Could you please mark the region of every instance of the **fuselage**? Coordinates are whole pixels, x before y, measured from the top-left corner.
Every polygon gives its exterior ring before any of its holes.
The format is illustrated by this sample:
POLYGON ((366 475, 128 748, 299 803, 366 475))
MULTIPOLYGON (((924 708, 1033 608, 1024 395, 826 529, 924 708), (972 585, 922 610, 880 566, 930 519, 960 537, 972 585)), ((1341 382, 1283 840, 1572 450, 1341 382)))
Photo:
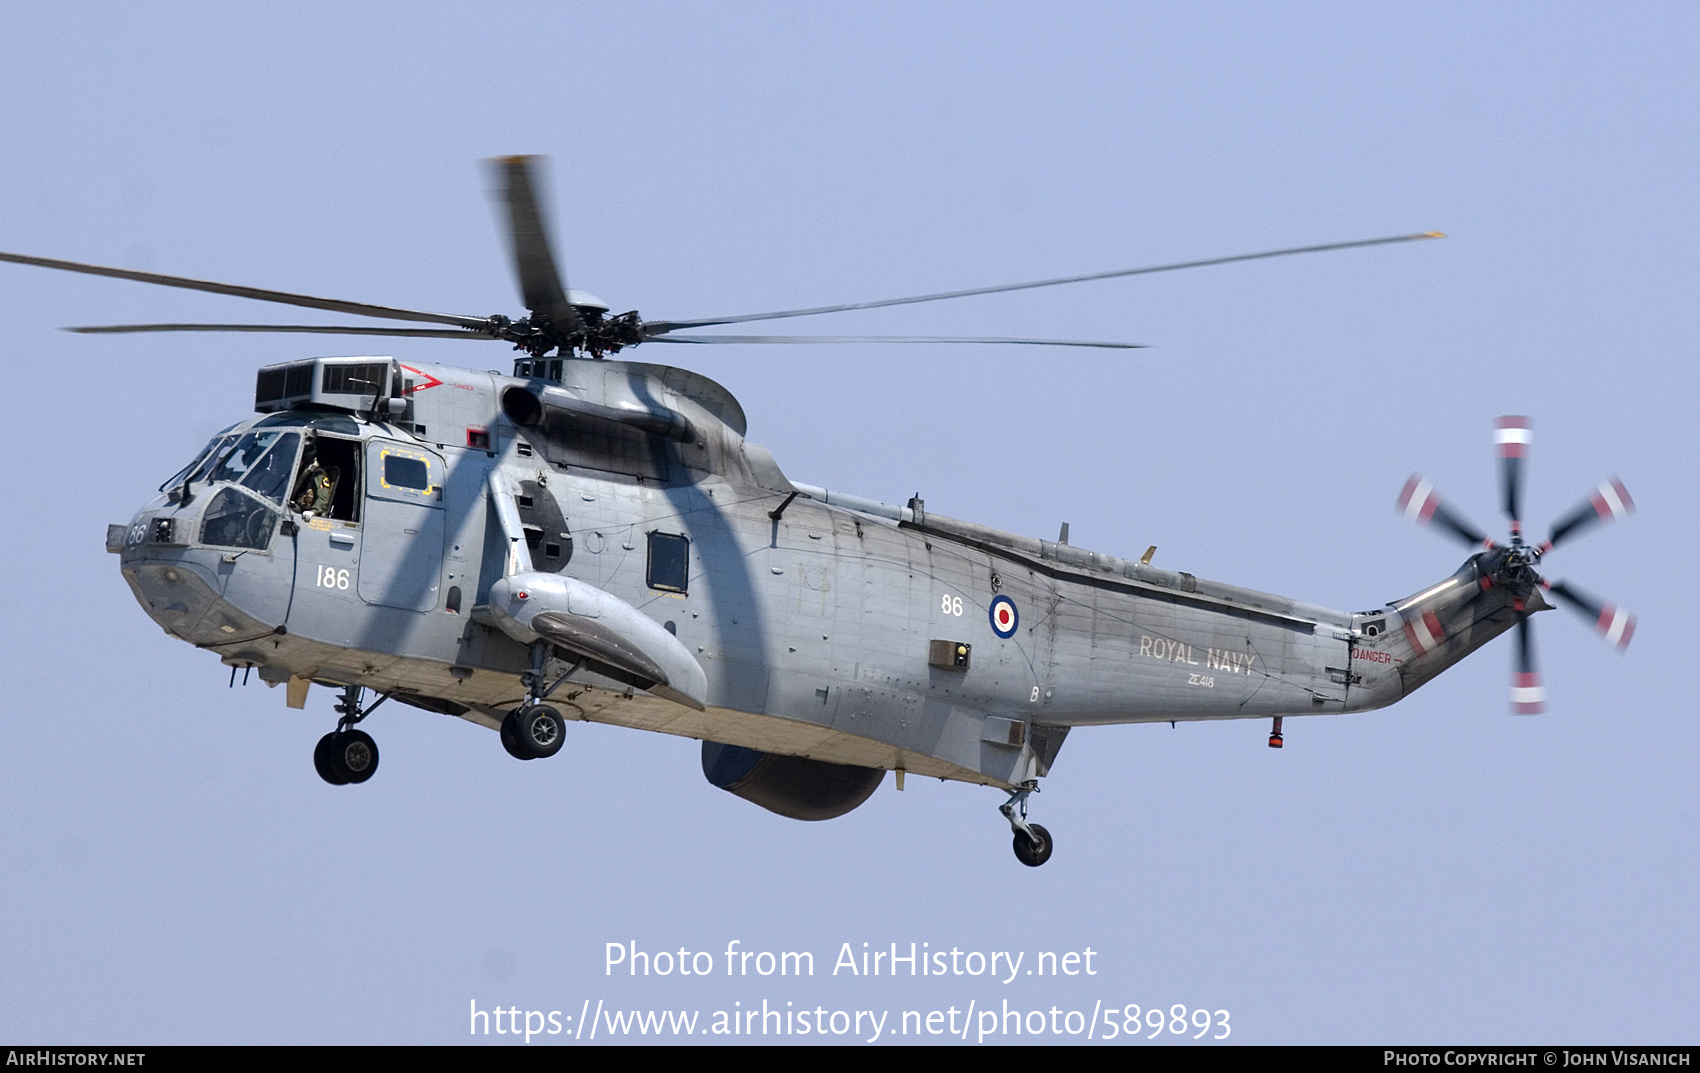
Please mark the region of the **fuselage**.
POLYGON ((766 451, 743 440, 744 417, 729 393, 693 373, 636 363, 569 360, 546 381, 366 358, 405 384, 405 408, 351 391, 348 406, 290 405, 280 385, 267 411, 220 434, 201 460, 107 539, 140 603, 169 632, 290 689, 291 704, 305 699, 307 683, 366 686, 407 703, 495 727, 523 698, 529 649, 488 612, 491 587, 515 569, 493 497, 511 496, 533 566, 592 585, 662 625, 703 669, 707 710, 676 703, 567 652, 551 653, 549 672, 569 675, 551 700, 572 716, 835 762, 1011 787, 1046 774, 1070 728, 1097 724, 1331 714, 1389 705, 1513 623, 1509 597, 1476 585, 1476 558, 1435 589, 1366 614, 1341 612, 930 514, 920 502, 894 507, 790 483, 766 451), (315 510, 308 485, 334 471, 315 510))

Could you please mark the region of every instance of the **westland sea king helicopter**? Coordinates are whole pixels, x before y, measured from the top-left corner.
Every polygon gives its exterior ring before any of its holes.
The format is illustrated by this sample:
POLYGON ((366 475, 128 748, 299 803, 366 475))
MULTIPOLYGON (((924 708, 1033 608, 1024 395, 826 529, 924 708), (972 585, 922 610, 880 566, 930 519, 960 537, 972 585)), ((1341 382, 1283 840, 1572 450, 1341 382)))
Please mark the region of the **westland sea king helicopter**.
MULTIPOLYGON (((72 328, 75 332, 289 332, 505 341, 519 351, 511 376, 385 357, 317 357, 259 369, 253 415, 220 433, 126 524, 109 526, 106 543, 139 603, 165 631, 276 687, 299 710, 315 683, 336 691, 336 724, 313 751, 317 772, 331 784, 363 783, 378 769, 378 746, 358 725, 387 700, 485 725, 521 761, 560 752, 573 719, 699 738, 708 781, 782 816, 819 821, 856 809, 894 771, 1001 788, 1017 858, 1036 867, 1052 855, 1051 833, 1027 819, 1028 799, 1076 727, 1212 719, 1271 719, 1270 746, 1281 747, 1284 717, 1375 710, 1397 701, 1500 634, 1515 629, 1511 705, 1520 714, 1544 708, 1529 618, 1555 597, 1620 649, 1631 640, 1634 617, 1570 584, 1544 580, 1535 569, 1553 548, 1633 509, 1623 484, 1609 479, 1535 544, 1523 538, 1521 487, 1531 428, 1523 417, 1501 417, 1496 431, 1509 542, 1494 541, 1413 476, 1398 509, 1472 549, 1458 570, 1418 593, 1365 612, 1338 611, 1157 567, 1069 545, 1005 532, 929 512, 919 497, 897 506, 789 480, 768 450, 748 441, 741 405, 722 386, 689 370, 612 358, 638 345, 844 342, 846 337, 698 335, 688 330, 916 303, 1433 237, 1413 234, 867 302, 685 320, 648 320, 566 287, 551 248, 534 157, 491 162, 527 317, 438 314, 7 253, 0 260, 427 326, 156 324, 72 328)), ((1000 338, 863 337, 884 342, 1126 347, 1132 344, 1000 338)))

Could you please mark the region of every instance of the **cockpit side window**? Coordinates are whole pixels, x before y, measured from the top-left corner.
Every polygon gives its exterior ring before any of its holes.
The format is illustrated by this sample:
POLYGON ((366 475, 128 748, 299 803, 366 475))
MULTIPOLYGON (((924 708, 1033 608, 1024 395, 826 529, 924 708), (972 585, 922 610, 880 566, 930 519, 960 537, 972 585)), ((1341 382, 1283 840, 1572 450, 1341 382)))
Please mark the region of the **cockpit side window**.
POLYGON ((209 505, 202 523, 201 542, 210 545, 263 550, 270 544, 278 514, 260 501, 233 488, 228 487, 218 492, 209 505))
POLYGON ((360 456, 360 441, 313 433, 302 453, 288 505, 298 513, 350 522, 359 522, 360 456))

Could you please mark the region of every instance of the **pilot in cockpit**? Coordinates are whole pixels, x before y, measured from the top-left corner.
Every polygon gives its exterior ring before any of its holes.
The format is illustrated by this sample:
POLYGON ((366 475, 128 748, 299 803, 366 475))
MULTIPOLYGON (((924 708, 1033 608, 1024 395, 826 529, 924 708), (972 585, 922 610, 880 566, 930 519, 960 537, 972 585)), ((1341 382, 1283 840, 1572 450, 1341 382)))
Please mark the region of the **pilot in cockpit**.
POLYGON ((322 517, 328 515, 340 475, 338 468, 334 466, 325 469, 315 456, 311 462, 302 472, 291 500, 296 510, 308 517, 322 517))

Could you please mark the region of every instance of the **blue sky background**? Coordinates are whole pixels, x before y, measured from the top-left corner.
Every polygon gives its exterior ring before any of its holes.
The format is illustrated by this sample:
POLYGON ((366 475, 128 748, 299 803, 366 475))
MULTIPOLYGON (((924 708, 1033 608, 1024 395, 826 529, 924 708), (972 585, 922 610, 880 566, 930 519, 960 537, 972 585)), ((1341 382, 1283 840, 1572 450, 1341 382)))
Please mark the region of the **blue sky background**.
MULTIPOLYGON (((1563 611, 1538 622, 1550 712, 1532 720, 1507 715, 1509 642, 1500 641, 1389 711, 1288 722, 1285 750, 1267 750, 1265 722, 1077 731, 1033 806, 1059 846, 1042 870, 1016 864, 994 791, 915 779, 824 825, 785 821, 707 785, 694 742, 581 724, 557 760, 516 765, 481 728, 405 708, 373 717, 384 769, 365 787, 326 787, 308 759, 333 717, 323 690, 303 713, 258 684, 231 692, 217 659, 164 636, 136 606, 100 541, 216 430, 249 413, 256 367, 308 354, 373 352, 367 343, 302 337, 73 337, 62 324, 293 318, 285 308, 0 265, 0 445, 6 458, 7 700, 0 714, 0 1039, 23 1042, 465 1042, 469 1001, 576 1014, 582 1003, 706 1010, 788 1001, 830 1010, 1181 1004, 1230 1010, 1236 1043, 1693 1042, 1700 1019, 1700 819, 1685 549, 1695 527, 1696 14, 1690 5, 877 5, 22 5, 0 11, 0 248, 425 309, 516 313, 518 304, 477 160, 514 151, 551 154, 560 250, 572 284, 651 317, 693 317, 905 294, 1435 228, 1448 240, 793 322, 787 332, 1061 335, 1152 343, 1132 354, 877 347, 644 348, 637 358, 684 364, 727 385, 791 477, 1049 538, 1066 519, 1076 544, 1207 576, 1347 609, 1372 608, 1449 574, 1461 554, 1391 512, 1401 482, 1418 468, 1481 524, 1498 532, 1490 425, 1498 413, 1531 414, 1536 437, 1526 510, 1538 530, 1610 473, 1624 478, 1641 513, 1556 554, 1547 568, 1636 610, 1641 632, 1621 658, 1563 611), (1098 953, 1091 979, 846 979, 826 972, 841 943, 1098 953), (735 938, 751 949, 814 951, 812 980, 605 978, 603 943, 718 951, 735 938)), ((501 346, 396 341, 394 354, 505 370, 501 346)))

